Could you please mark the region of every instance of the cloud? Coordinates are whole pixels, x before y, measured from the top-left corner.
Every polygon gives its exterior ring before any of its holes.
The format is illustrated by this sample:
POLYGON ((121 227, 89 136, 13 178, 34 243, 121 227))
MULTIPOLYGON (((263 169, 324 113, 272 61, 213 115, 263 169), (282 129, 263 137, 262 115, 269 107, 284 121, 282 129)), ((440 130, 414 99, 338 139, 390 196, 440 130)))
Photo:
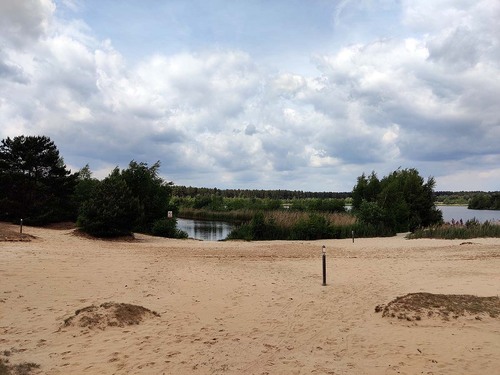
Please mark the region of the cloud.
POLYGON ((245 127, 245 134, 250 136, 256 134, 257 132, 255 125, 251 124, 250 124, 245 127))
MULTIPOLYGON (((0 106, 0 138, 22 134, 46 134, 55 141, 66 161, 74 170, 88 164, 101 178, 109 166, 126 166, 131 159, 148 162, 162 161, 162 171, 168 179, 180 184, 225 187, 284 188, 310 190, 350 190, 361 173, 376 169, 382 175, 400 167, 421 167, 451 188, 467 181, 461 177, 478 162, 477 185, 484 181, 484 190, 498 182, 498 140, 500 136, 500 114, 497 102, 500 95, 499 6, 496 1, 470 2, 380 1, 381 9, 368 2, 359 3, 344 1, 331 13, 341 27, 345 19, 365 20, 380 13, 382 18, 402 14, 397 20, 405 28, 389 35, 388 27, 381 36, 363 32, 347 40, 356 42, 327 45, 310 57, 314 68, 303 72, 271 66, 244 48, 212 46, 165 52, 161 50, 129 60, 106 36, 98 37, 85 21, 68 17, 69 10, 80 10, 80 4, 70 0, 62 11, 49 1, 1 2, 0 25, 2 48, 0 55, 0 106)), ((293 44, 278 49, 290 53, 293 44)), ((275 37, 285 43, 285 34, 275 37)), ((377 29, 375 23, 364 31, 377 29)))
MULTIPOLYGON (((426 40, 393 40, 379 40, 373 43, 348 47, 333 56, 324 56, 319 62, 319 67, 328 79, 325 83, 327 90, 321 90, 333 96, 330 101, 344 99, 343 112, 336 110, 336 116, 347 119, 352 130, 360 136, 357 141, 362 144, 370 138, 367 150, 375 151, 375 155, 383 156, 384 136, 380 138, 381 128, 386 135, 393 123, 399 128, 396 146, 401 150, 401 156, 409 160, 450 159, 461 158, 478 153, 482 149, 484 153, 494 152, 494 144, 483 136, 498 126, 498 110, 492 108, 489 96, 480 92, 497 93, 499 82, 487 78, 498 75, 500 67, 490 65, 487 74, 482 65, 466 63, 458 75, 455 69, 450 70, 459 59, 445 60, 431 57, 426 40), (471 140, 478 141, 481 146, 473 147, 471 140), (354 104, 356 108, 351 115, 348 111, 354 104), (340 87, 343 97, 336 92, 340 87), (474 100, 478 94, 483 100, 474 100), (353 105, 350 98, 355 98, 353 105)), ((317 109, 329 114, 321 100, 317 109)), ((466 48, 471 45, 470 41, 462 39, 455 43, 463 42, 466 48)), ((444 57, 453 57, 452 53, 444 52, 444 57)), ((460 46, 454 46, 455 51, 461 50, 460 46)), ((481 59, 482 55, 478 53, 476 59, 481 59)))
POLYGON ((441 64, 444 64, 457 70, 460 70, 474 67, 478 62, 480 51, 479 51, 481 41, 476 38, 476 34, 467 28, 460 27, 450 32, 449 34, 437 37, 429 41, 427 44, 429 51, 429 59, 441 64))
POLYGON ((4 44, 21 48, 27 47, 27 45, 35 42, 40 38, 46 35, 49 28, 52 16, 55 10, 54 4, 49 0, 26 0, 10 1, 9 0, 0 2, 0 41, 4 44))
POLYGON ((24 84, 28 83, 29 79, 28 78, 21 67, 14 63, 9 62, 9 59, 5 57, 0 50, 0 80, 10 81, 15 83, 24 84))

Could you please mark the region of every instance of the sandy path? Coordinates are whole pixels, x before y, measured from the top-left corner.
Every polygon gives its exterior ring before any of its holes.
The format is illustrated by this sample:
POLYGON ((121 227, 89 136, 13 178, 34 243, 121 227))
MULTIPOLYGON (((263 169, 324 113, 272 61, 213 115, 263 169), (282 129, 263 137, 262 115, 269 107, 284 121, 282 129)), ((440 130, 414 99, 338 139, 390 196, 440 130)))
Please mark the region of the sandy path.
POLYGON ((405 322, 384 318, 374 312, 375 306, 410 292, 422 292, 495 296, 500 294, 500 239, 475 239, 472 245, 460 245, 461 241, 381 239, 336 240, 304 242, 208 242, 162 239, 140 236, 138 242, 104 242, 75 237, 70 231, 26 228, 26 232, 39 237, 30 243, 0 242, 0 352, 9 351, 11 364, 25 361, 38 363, 42 374, 431 374, 500 374, 500 319, 460 319, 448 322, 438 321, 405 322), (158 312, 161 316, 130 327, 115 327, 99 330, 63 326, 63 321, 80 308, 109 301, 137 304, 158 312), (321 286, 321 247, 324 243, 328 251, 328 287, 321 286))

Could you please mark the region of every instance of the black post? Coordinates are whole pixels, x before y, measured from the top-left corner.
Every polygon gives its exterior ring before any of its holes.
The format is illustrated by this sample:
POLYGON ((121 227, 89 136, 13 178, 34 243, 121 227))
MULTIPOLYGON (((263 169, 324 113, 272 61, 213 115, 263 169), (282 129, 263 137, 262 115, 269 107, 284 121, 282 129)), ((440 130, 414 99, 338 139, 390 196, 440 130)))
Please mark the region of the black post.
POLYGON ((324 245, 323 244, 322 251, 322 263, 323 277, 323 281, 322 286, 326 286, 326 249, 324 245))
POLYGON ((20 232, 22 235, 23 227, 23 219, 20 219, 20 232))
POLYGON ((352 231, 352 241, 354 244, 354 237, 355 239, 354 231, 352 231))

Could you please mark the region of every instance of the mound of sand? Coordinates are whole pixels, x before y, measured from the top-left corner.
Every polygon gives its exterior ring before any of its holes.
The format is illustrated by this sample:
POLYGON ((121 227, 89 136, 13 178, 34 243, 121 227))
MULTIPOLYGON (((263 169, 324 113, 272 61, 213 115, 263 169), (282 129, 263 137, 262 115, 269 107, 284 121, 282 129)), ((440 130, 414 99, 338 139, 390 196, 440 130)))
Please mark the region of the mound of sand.
POLYGON ((5 241, 21 241, 28 242, 35 237, 31 235, 19 232, 19 226, 11 224, 0 222, 0 242, 5 241))
POLYGON ((411 293, 404 296, 398 297, 386 305, 379 305, 375 308, 375 312, 382 312, 383 317, 403 319, 409 321, 419 321, 426 318, 438 318, 444 320, 457 319, 461 317, 473 317, 479 321, 486 317, 496 318, 500 318, 500 299, 498 296, 490 297, 479 297, 471 295, 453 295, 422 293, 411 293))
POLYGON ((9 360, 5 361, 0 358, 0 375, 27 375, 32 374, 32 371, 41 367, 35 363, 30 363, 26 362, 14 365, 9 363, 9 360))
POLYGON ((158 313, 150 310, 141 306, 123 303, 106 302, 98 306, 92 305, 75 311, 75 315, 64 320, 64 327, 85 327, 91 329, 97 328, 103 330, 108 327, 122 327, 130 325, 136 325, 149 318, 155 317, 159 317, 158 313))
POLYGON ((138 242, 138 241, 133 234, 114 237, 97 237, 89 234, 78 228, 75 228, 71 233, 71 235, 82 238, 90 240, 100 241, 113 242, 138 242))

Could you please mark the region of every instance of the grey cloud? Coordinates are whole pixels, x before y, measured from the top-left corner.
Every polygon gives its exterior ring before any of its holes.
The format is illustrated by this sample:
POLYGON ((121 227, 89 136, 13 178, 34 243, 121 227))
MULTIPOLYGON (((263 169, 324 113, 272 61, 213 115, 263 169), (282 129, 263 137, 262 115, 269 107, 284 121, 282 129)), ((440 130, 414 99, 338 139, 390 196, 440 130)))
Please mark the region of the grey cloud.
MULTIPOLYGON (((354 184, 356 175, 376 169, 386 173, 400 166, 420 166, 443 177, 477 161, 498 169, 500 126, 500 113, 498 108, 500 64, 492 57, 498 55, 499 37, 477 23, 493 24, 486 14, 470 19, 469 26, 450 24, 446 18, 443 26, 433 25, 426 35, 401 36, 345 46, 336 51, 325 51, 315 60, 318 74, 274 73, 242 51, 207 50, 201 53, 149 56, 133 67, 108 43, 89 40, 89 35, 78 36, 59 24, 55 34, 43 34, 51 13, 38 12, 28 41, 34 42, 42 34, 46 38, 22 58, 8 50, 0 59, 0 78, 9 84, 2 89, 2 121, 11 125, 0 128, 0 136, 12 136, 18 130, 47 134, 53 138, 67 161, 73 165, 90 163, 92 169, 118 165, 125 167, 131 159, 148 162, 163 161, 162 173, 177 183, 201 186, 271 188, 275 187, 323 190, 350 190, 354 184), (448 172, 440 172, 440 165, 453 166, 448 172)), ((414 1, 415 15, 423 10, 414 1)))
POLYGON ((470 29, 463 27, 459 27, 449 34, 442 38, 435 38, 427 42, 430 60, 439 62, 449 67, 455 67, 458 69, 465 69, 473 67, 479 60, 481 51, 480 51, 482 41, 477 38, 477 34, 472 32, 470 29))
POLYGON ((49 0, 7 0, 0 2, 0 41, 10 46, 18 48, 23 48, 37 40, 47 32, 50 20, 55 9, 54 4, 49 0))
POLYGON ((257 130, 255 126, 256 125, 250 124, 245 127, 245 134, 250 136, 256 134, 257 132, 257 130))
POLYGON ((301 156, 303 149, 305 140, 296 138, 293 134, 284 134, 281 136, 270 137, 269 135, 262 135, 261 137, 266 159, 272 163, 273 168, 277 171, 292 171, 305 164, 305 160, 301 156))
MULTIPOLYGON (((29 83, 29 80, 20 66, 7 63, 8 62, 0 61, 0 78, 1 78, 17 83, 21 84, 25 84, 29 83)), ((0 56, 1 59, 1 53, 0 56)))

